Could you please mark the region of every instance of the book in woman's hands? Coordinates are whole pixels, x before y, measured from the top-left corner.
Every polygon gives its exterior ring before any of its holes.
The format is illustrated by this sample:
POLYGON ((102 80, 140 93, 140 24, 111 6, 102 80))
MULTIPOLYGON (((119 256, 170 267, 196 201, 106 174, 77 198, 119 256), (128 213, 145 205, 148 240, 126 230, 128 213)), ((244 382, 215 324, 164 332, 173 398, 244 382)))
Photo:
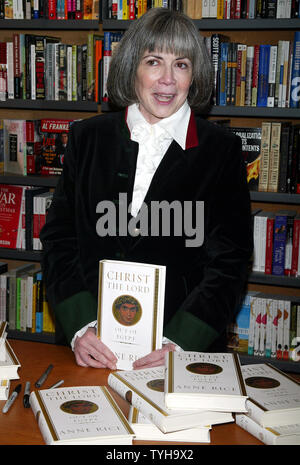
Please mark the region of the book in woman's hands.
POLYGON ((154 350, 161 348, 162 344, 165 280, 165 266, 152 265, 148 264, 110 260, 101 260, 99 266, 98 315, 97 335, 110 349, 116 356, 118 360, 117 365, 118 369, 130 370, 134 361, 148 354, 154 350))
POLYGON ((245 386, 241 372, 240 362, 237 353, 213 353, 191 352, 185 352, 170 352, 166 354, 165 393, 165 403, 167 408, 174 409, 203 409, 226 412, 246 412, 246 402, 247 396, 245 386))
POLYGON ((300 384, 278 369, 269 364, 250 364, 242 366, 242 372, 249 398, 246 403, 248 414, 252 419, 264 427, 288 425, 295 424, 300 422, 300 384))
POLYGON ((232 422, 233 418, 231 413, 210 411, 205 409, 199 410, 182 410, 178 411, 166 409, 164 401, 164 366, 160 367, 150 368, 140 370, 120 371, 111 373, 108 378, 108 383, 120 396, 128 401, 131 405, 135 407, 153 423, 164 433, 183 430, 185 429, 222 423, 232 422))
POLYGON ((131 445, 134 433, 125 417, 105 386, 81 386, 79 387, 71 387, 57 388, 33 391, 30 396, 30 404, 45 442, 48 445, 97 445, 101 444, 108 445, 131 445))

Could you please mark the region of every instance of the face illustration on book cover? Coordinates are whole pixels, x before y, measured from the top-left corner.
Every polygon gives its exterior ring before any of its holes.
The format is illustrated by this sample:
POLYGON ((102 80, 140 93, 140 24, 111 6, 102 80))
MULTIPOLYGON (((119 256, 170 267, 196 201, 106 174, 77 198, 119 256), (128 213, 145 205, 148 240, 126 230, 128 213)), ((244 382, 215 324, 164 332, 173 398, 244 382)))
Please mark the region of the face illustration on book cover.
POLYGON ((164 379, 156 379, 152 380, 147 383, 147 387, 152 390, 160 392, 164 392, 164 379))
POLYGON ((63 403, 60 407, 60 409, 64 412, 69 414, 82 415, 93 413, 98 410, 98 405, 92 402, 84 400, 71 400, 73 401, 68 401, 63 403))
POLYGON ((126 326, 132 326, 136 324, 140 319, 142 315, 142 308, 138 300, 133 297, 129 295, 121 295, 113 302, 112 311, 115 318, 121 325, 126 326))
POLYGON ((280 386, 280 382, 276 379, 263 376, 254 376, 252 377, 246 378, 245 381, 246 385, 247 385, 253 388, 262 389, 270 389, 275 388, 280 386))
POLYGON ((222 372, 223 371, 222 367, 219 366, 211 363, 205 363, 198 362, 187 365, 186 368, 187 370, 195 374, 208 375, 214 375, 222 372))

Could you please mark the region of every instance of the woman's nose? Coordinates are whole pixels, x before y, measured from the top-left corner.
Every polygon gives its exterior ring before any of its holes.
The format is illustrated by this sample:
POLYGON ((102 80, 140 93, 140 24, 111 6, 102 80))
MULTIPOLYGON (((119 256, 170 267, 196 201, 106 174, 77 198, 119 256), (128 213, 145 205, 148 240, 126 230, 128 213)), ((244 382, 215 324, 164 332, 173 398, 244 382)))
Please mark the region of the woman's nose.
POLYGON ((162 72, 160 78, 160 82, 167 84, 171 84, 175 82, 174 72, 173 68, 170 66, 165 66, 162 68, 162 72))

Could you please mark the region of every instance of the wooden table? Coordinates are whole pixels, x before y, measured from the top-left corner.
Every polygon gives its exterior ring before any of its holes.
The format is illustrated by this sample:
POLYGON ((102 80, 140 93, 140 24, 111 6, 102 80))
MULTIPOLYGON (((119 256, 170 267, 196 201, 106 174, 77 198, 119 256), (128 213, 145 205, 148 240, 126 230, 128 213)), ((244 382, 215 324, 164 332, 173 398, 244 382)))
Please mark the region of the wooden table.
MULTIPOLYGON (((23 394, 26 381, 30 381, 32 390, 35 382, 51 363, 54 367, 42 387, 46 389, 59 380, 64 379, 64 386, 99 385, 107 385, 107 379, 110 371, 105 369, 84 368, 76 365, 73 353, 69 347, 17 340, 9 340, 11 345, 21 364, 19 371, 20 380, 12 380, 10 392, 18 383, 22 382, 22 391, 11 408, 6 414, 1 413, 5 401, 0 401, 0 445, 43 445, 44 443, 38 426, 30 408, 23 408, 23 394)), ((221 425, 213 425, 211 432, 211 445, 259 445, 263 443, 233 423, 221 425)), ((116 394, 112 393, 125 414, 128 412, 128 404, 116 394)), ((134 444, 166 444, 168 443, 148 442, 134 441, 134 444)))

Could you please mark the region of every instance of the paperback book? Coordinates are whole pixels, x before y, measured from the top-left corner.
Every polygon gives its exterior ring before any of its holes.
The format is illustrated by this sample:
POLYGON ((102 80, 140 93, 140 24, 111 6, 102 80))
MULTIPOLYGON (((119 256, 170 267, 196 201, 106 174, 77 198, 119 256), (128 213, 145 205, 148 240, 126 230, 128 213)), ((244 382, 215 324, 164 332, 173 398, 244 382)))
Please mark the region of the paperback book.
POLYGON ((169 352, 166 356, 165 362, 166 366, 165 401, 166 407, 173 409, 208 409, 216 411, 231 412, 247 412, 246 403, 247 397, 246 390, 241 371, 239 356, 235 353, 213 353, 191 352, 169 352))
POLYGON ((46 444, 51 445, 131 445, 134 434, 128 422, 119 407, 110 394, 106 387, 102 386, 81 386, 77 387, 58 388, 33 391, 30 395, 30 405, 46 444))
POLYGON ((98 322, 97 335, 115 354, 118 359, 117 368, 127 370, 131 369, 134 361, 157 349, 161 348, 162 342, 165 278, 165 266, 109 260, 102 260, 99 264, 98 316, 97 317, 98 322))
POLYGON ((206 409, 198 410, 171 410, 166 408, 164 398, 165 370, 163 366, 160 367, 150 368, 141 370, 119 371, 110 374, 108 378, 108 384, 114 390, 123 398, 127 400, 132 406, 136 408, 161 430, 164 433, 168 433, 196 427, 222 423, 233 422, 232 413, 211 411, 206 409))

